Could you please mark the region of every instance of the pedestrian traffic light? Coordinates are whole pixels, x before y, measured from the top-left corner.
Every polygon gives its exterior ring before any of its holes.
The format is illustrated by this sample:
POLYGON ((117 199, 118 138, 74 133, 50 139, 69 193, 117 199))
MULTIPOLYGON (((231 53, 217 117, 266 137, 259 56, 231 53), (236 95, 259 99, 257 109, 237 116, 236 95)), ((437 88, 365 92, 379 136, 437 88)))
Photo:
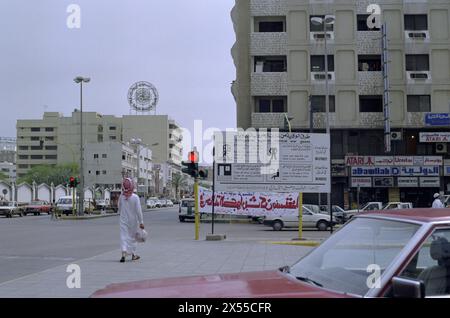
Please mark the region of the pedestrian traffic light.
POLYGON ((190 151, 188 155, 188 161, 184 162, 183 160, 182 165, 183 166, 187 167, 182 169, 182 172, 187 174, 191 176, 192 177, 197 178, 199 173, 198 168, 198 153, 195 151, 190 151))

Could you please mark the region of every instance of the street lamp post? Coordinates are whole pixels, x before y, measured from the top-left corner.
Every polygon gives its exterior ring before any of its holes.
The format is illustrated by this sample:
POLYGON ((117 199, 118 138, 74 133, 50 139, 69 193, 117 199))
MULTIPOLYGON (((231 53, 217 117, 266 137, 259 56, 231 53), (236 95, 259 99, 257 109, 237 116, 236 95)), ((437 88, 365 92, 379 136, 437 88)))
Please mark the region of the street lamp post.
POLYGON ((79 76, 74 79, 74 83, 80 84, 80 185, 79 206, 78 215, 80 216, 84 215, 84 169, 83 165, 84 157, 83 159, 84 154, 83 139, 83 83, 90 83, 90 78, 79 76))
MULTIPOLYGON (((314 17, 310 20, 313 24, 323 26, 324 39, 325 75, 325 88, 326 94, 325 98, 326 114, 326 132, 330 139, 330 148, 331 146, 331 137, 329 115, 329 77, 328 62, 327 39, 327 31, 326 29, 328 25, 333 25, 335 22, 335 17, 331 15, 327 15, 323 18, 319 17, 314 17)), ((331 234, 333 231, 333 227, 332 220, 333 216, 331 200, 331 183, 330 185, 330 190, 327 194, 327 204, 330 214, 331 234)), ((330 174, 330 184, 331 182, 331 150, 330 153, 330 168, 329 166, 330 174)))

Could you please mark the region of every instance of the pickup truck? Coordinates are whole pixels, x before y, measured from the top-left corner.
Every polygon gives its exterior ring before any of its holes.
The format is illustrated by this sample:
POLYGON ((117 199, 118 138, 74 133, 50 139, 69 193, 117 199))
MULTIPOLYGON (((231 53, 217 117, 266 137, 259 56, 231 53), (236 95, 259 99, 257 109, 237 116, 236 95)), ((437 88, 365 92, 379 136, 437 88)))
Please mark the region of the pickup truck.
POLYGON ((408 202, 391 202, 387 203, 383 208, 383 206, 382 202, 369 202, 360 209, 356 209, 345 211, 348 219, 352 218, 354 215, 360 212, 366 212, 376 210, 385 210, 404 209, 409 209, 413 208, 413 207, 412 203, 408 202))
POLYGON ((16 214, 22 217, 24 216, 22 208, 20 207, 16 201, 0 201, 0 215, 4 215, 7 218, 11 218, 16 214))

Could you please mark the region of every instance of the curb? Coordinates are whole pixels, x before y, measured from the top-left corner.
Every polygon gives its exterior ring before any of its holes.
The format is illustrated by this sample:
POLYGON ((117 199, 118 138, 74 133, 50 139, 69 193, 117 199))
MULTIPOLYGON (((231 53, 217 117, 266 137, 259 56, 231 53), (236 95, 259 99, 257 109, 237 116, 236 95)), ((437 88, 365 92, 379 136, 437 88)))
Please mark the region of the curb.
POLYGON ((76 216, 63 216, 59 219, 64 220, 83 220, 96 219, 108 217, 116 216, 120 215, 117 213, 109 213, 109 214, 90 216, 80 216, 82 217, 76 216))
POLYGON ((302 246, 315 247, 321 244, 322 243, 318 241, 307 240, 303 241, 270 241, 266 243, 277 245, 287 245, 302 246))

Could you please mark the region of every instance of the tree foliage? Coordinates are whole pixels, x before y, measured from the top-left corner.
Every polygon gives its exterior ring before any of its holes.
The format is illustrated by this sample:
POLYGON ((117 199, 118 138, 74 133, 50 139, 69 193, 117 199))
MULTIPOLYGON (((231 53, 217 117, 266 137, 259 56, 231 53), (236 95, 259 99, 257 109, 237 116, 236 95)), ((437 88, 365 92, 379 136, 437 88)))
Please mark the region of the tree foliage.
POLYGON ((9 179, 9 178, 4 172, 0 171, 0 181, 8 181, 9 179))
POLYGON ((25 182, 31 184, 35 182, 38 184, 45 183, 49 185, 52 183, 56 185, 67 183, 69 178, 72 176, 78 176, 79 170, 77 164, 71 163, 70 164, 56 165, 41 165, 34 167, 27 172, 24 176, 18 179, 18 184, 25 182))

